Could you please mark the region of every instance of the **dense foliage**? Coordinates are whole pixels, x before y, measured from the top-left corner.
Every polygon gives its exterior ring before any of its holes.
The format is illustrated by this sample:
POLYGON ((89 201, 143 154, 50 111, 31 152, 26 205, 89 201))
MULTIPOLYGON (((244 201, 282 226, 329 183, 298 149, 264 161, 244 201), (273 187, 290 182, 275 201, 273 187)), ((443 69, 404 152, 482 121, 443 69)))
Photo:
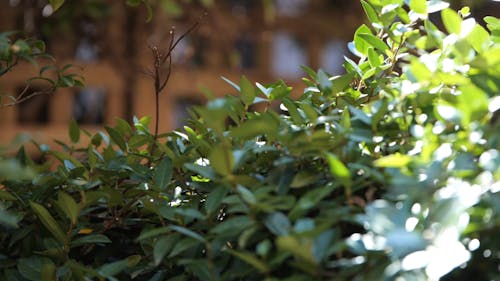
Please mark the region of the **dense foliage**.
POLYGON ((361 0, 370 23, 358 28, 349 47, 357 59, 345 59, 345 74, 333 77, 321 70, 315 72, 307 68, 306 88, 298 100, 290 97, 291 89, 282 81, 269 85, 253 84, 244 77, 237 83, 229 82, 239 94, 210 100, 208 105, 192 109, 192 117, 182 130, 156 135, 149 131, 149 117, 134 120, 132 126, 122 120, 94 135, 82 130, 73 121, 69 127, 70 143, 53 150, 45 145, 37 145, 48 161, 34 164, 22 147, 15 159, 25 170, 24 179, 11 174, 2 176, 0 190, 0 280, 439 280, 499 280, 498 254, 500 169, 499 98, 500 74, 500 19, 486 17, 489 32, 469 17, 467 7, 455 13, 444 1, 361 0), (443 25, 442 31, 429 19, 429 14, 439 12, 443 25))

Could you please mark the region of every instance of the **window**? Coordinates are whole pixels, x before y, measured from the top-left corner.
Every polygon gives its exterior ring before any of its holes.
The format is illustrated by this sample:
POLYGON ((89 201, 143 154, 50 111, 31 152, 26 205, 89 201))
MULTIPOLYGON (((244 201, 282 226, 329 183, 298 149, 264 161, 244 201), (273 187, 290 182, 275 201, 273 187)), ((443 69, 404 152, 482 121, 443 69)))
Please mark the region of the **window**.
POLYGON ((283 16, 287 16, 291 17, 300 15, 304 10, 308 4, 308 0, 275 0, 275 5, 277 14, 283 16))
POLYGON ((106 103, 106 94, 105 90, 99 87, 88 87, 78 91, 75 95, 73 107, 73 116, 77 122, 81 124, 85 124, 94 125, 103 124, 105 115, 106 103))
POLYGON ((171 123, 173 124, 175 128, 180 128, 186 125, 186 120, 190 118, 189 109, 193 106, 200 105, 203 103, 198 99, 190 97, 180 97, 175 101, 173 118, 174 118, 173 122, 171 123))
POLYGON ((285 32, 278 32, 274 34, 272 41, 271 59, 272 63, 271 68, 274 75, 285 78, 299 78, 302 74, 300 66, 308 64, 308 58, 305 47, 303 45, 298 39, 285 32))
POLYGON ((247 35, 242 35, 236 40, 235 45, 236 63, 236 67, 243 69, 250 69, 255 67, 256 55, 256 46, 255 41, 253 41, 251 37, 247 35))
POLYGON ((346 49, 345 47, 347 43, 342 40, 336 39, 332 39, 327 42, 323 48, 320 55, 321 62, 320 63, 322 69, 333 75, 337 75, 342 74, 344 70, 342 66, 344 61, 344 57, 346 54, 346 49))
POLYGON ((49 116, 50 94, 35 95, 41 92, 41 88, 37 87, 29 87, 23 86, 18 88, 17 92, 19 96, 27 97, 36 94, 25 101, 17 105, 18 107, 17 119, 20 124, 27 125, 43 125, 49 123, 49 116))

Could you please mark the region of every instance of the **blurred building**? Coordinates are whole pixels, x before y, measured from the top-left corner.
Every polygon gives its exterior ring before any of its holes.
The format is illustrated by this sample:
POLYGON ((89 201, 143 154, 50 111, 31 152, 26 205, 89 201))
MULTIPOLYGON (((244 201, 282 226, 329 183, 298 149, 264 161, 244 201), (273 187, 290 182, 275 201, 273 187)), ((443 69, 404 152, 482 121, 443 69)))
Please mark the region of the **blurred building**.
MULTIPOLYGON (((167 48, 170 28, 175 25, 176 34, 181 34, 200 19, 199 27, 180 42, 175 50, 172 76, 161 98, 160 126, 162 131, 174 129, 182 125, 190 105, 204 103, 203 91, 209 91, 217 96, 235 93, 220 75, 237 82, 244 73, 253 82, 267 83, 279 78, 300 91, 303 87, 300 78, 305 75, 299 66, 306 65, 314 69, 321 68, 332 74, 342 73, 343 56, 348 55, 346 45, 351 40, 355 30, 365 19, 359 1, 345 0, 282 0, 266 1, 244 0, 215 0, 212 6, 205 8, 196 1, 180 6, 173 5, 174 1, 158 1, 151 23, 146 21, 147 16, 144 7, 133 8, 125 7, 125 1, 101 0, 86 1, 80 0, 67 1, 62 9, 52 15, 46 0, 6 0, 10 4, 4 4, 0 10, 0 31, 21 29, 46 40, 49 52, 56 57, 58 66, 71 63, 79 67, 73 70, 85 76, 85 88, 63 88, 53 94, 37 96, 19 105, 0 109, 0 144, 5 144, 21 132, 28 131, 38 142, 51 143, 53 139, 67 140, 67 125, 73 117, 88 131, 97 131, 104 125, 114 124, 115 117, 130 119, 134 116, 154 115, 153 81, 143 72, 153 63, 148 44, 167 48)), ((37 75, 38 68, 30 64, 22 64, 12 72, 0 78, 0 92, 17 93, 24 87, 26 78, 37 75)))

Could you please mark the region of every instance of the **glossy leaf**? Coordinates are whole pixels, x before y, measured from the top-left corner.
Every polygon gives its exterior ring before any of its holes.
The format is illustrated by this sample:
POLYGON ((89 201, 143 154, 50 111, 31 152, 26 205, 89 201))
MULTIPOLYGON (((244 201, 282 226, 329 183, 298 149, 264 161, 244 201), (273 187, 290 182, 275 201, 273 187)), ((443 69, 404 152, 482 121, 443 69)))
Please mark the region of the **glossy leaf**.
POLYGON ((59 191, 58 196, 57 204, 62 211, 63 211, 70 220, 70 221, 73 225, 76 224, 78 217, 80 209, 75 201, 71 196, 66 193, 62 191, 59 191))
POLYGON ((244 76, 240 79, 239 87, 241 91, 242 100, 246 106, 253 104, 253 102, 255 98, 255 89, 251 82, 244 76))
POLYGON ((290 221, 288 219, 283 213, 279 212, 275 212, 270 214, 265 218, 263 222, 266 227, 274 234, 278 236, 288 235, 291 227, 290 221))
POLYGON ((352 184, 351 175, 349 170, 339 158, 333 154, 328 153, 330 154, 327 154, 327 159, 330 170, 330 172, 335 179, 339 181, 348 189, 352 186, 352 184))
POLYGON ((56 11, 64 4, 65 0, 49 0, 49 2, 53 9, 53 11, 56 11))
POLYGON ((166 189, 170 182, 172 177, 173 171, 173 165, 172 160, 168 157, 164 157, 158 165, 155 170, 154 181, 154 185, 158 190, 162 191, 166 189))
POLYGON ((459 35, 461 31, 462 20, 458 14, 458 13, 450 9, 445 9, 441 11, 441 14, 443 22, 443 23, 449 33, 453 33, 459 35))
POLYGON ((107 244, 108 243, 112 243, 112 241, 106 236, 102 234, 90 234, 74 239, 71 242, 71 247, 78 247, 87 244, 98 244, 103 243, 107 244))
POLYGON ((266 273, 270 271, 270 269, 267 264, 263 261, 259 260, 255 255, 249 252, 238 251, 227 248, 226 251, 240 259, 259 270, 262 273, 266 273))
POLYGON ((78 125, 75 119, 72 119, 69 126, 69 133, 70 139, 73 143, 77 143, 80 139, 80 130, 78 125))
POLYGON ((37 216, 45 227, 46 227, 57 240, 63 244, 65 244, 67 240, 65 233, 63 231, 60 226, 57 222, 50 214, 47 210, 46 208, 39 204, 34 202, 29 202, 30 205, 32 209, 37 216))
POLYGON ((174 225, 169 227, 171 228, 170 229, 192 238, 200 242, 205 242, 205 239, 199 234, 193 231, 183 227, 174 225))
POLYGON ((141 257, 138 255, 134 255, 121 260, 106 264, 102 266, 97 270, 99 274, 103 277, 107 278, 112 277, 118 274, 124 270, 128 268, 132 267, 138 263, 140 261, 141 257))

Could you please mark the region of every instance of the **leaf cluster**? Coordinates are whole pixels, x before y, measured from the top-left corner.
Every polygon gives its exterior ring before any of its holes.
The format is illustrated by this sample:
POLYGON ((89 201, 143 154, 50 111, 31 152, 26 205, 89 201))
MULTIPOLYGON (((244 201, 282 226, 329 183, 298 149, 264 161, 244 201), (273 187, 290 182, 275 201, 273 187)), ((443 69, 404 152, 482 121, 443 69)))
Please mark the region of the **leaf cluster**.
POLYGON ((266 85, 251 82, 244 76, 236 83, 226 79, 237 94, 210 100, 207 105, 193 108, 186 126, 179 130, 158 135, 149 131, 150 117, 136 118, 131 125, 120 119, 102 132, 91 134, 72 122, 69 127, 70 144, 62 143, 58 150, 37 144, 47 161, 36 165, 21 148, 15 160, 37 174, 29 180, 4 175, 0 183, 0 279, 14 280, 437 280, 442 277, 457 280, 494 280, 498 278, 498 220, 500 170, 499 101, 500 72, 499 19, 487 17, 488 29, 483 28, 467 15, 467 8, 455 13, 444 1, 361 0, 370 23, 358 28, 349 47, 356 58, 345 58, 345 74, 337 76, 304 67, 306 88, 298 99, 291 98, 292 88, 282 81, 266 85), (428 17, 435 12, 440 13, 445 29, 439 29, 428 17), (455 269, 466 262, 465 269, 455 269))

